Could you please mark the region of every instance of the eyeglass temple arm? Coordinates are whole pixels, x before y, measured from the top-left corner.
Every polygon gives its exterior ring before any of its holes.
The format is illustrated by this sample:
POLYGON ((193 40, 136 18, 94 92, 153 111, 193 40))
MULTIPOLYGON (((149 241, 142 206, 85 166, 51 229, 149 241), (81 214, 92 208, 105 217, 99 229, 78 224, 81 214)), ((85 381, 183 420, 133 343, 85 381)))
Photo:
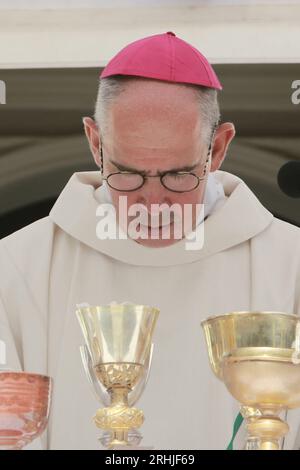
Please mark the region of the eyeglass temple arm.
POLYGON ((103 175, 103 154, 102 145, 102 141, 100 144, 100 171, 103 175))
POLYGON ((210 154, 212 147, 213 140, 215 135, 216 131, 220 124, 220 117, 215 123, 213 127, 212 133, 211 137, 208 151, 208 155, 210 154))

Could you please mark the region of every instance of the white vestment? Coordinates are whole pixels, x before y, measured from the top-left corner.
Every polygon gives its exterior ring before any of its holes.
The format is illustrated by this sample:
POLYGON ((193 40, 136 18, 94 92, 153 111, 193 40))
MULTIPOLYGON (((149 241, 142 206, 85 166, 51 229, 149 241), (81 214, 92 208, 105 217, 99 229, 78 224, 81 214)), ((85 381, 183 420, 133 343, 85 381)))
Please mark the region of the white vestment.
MULTIPOLYGON (((209 316, 234 311, 272 310, 300 314, 300 229, 275 218, 260 202, 244 182, 232 174, 219 170, 214 173, 224 189, 226 200, 204 220, 204 247, 198 250, 185 250, 185 239, 163 248, 145 247, 131 239, 123 240, 100 240, 96 235, 96 213, 101 179, 98 172, 74 173, 48 216, 0 240, 0 339, 6 341, 8 366, 14 369, 50 375, 54 380, 54 391, 49 425, 41 440, 44 449, 96 449, 100 447, 97 439, 101 433, 91 421, 99 404, 91 391, 82 366, 79 351, 83 338, 75 313, 76 304, 87 302, 92 305, 107 304, 114 300, 157 306, 160 311, 153 340, 155 345, 149 381, 137 406, 143 410, 146 418, 141 430, 144 446, 151 446, 155 449, 225 449, 230 439, 233 423, 239 408, 224 386, 213 374, 210 368, 200 322, 209 316)), ((300 419, 297 411, 290 411, 288 415, 291 428, 286 444, 288 448, 299 447, 297 435, 300 419)))

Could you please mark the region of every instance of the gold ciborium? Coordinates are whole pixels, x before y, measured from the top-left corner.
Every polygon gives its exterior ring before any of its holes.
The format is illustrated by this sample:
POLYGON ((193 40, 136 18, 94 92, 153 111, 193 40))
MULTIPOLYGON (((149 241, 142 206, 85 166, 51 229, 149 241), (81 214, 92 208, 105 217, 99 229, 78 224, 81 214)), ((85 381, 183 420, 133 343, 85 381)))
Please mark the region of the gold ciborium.
POLYGON ((224 382, 228 390, 243 407, 250 407, 258 411, 247 421, 248 439, 257 439, 259 450, 276 450, 280 448, 280 441, 288 432, 289 428, 287 423, 278 416, 285 410, 300 407, 300 324, 299 319, 296 315, 279 312, 234 312, 209 318, 201 324, 203 325, 211 368, 217 377, 224 382))
POLYGON ((141 394, 148 377, 153 347, 152 338, 159 310, 152 307, 125 302, 99 306, 90 306, 76 309, 76 313, 85 339, 85 346, 81 347, 81 355, 87 376, 97 396, 106 406, 98 410, 94 419, 96 426, 104 430, 104 435, 100 440, 105 447, 112 448, 118 446, 128 446, 140 441, 138 429, 144 421, 144 416, 142 411, 132 406, 141 394))

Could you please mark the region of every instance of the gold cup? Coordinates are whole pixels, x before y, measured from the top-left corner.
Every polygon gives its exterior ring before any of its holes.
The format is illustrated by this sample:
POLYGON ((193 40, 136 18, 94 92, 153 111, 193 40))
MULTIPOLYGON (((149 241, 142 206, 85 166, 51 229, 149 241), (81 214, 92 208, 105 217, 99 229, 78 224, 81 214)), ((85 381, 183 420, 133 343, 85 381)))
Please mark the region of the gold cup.
POLYGON ((233 312, 227 314, 211 317, 202 323, 206 340, 210 364, 213 371, 218 378, 224 382, 227 388, 234 398, 239 401, 243 408, 248 407, 254 411, 246 421, 249 439, 257 439, 259 450, 276 450, 280 448, 280 441, 288 432, 289 428, 287 423, 280 418, 280 413, 289 409, 300 407, 300 324, 299 319, 296 315, 279 312, 233 312))
POLYGON ((109 397, 110 405, 98 410, 94 419, 96 426, 105 431, 105 437, 100 441, 108 448, 131 445, 130 434, 134 434, 144 421, 144 416, 142 411, 131 406, 141 393, 149 372, 152 350, 152 338, 159 310, 155 308, 143 305, 136 305, 128 302, 123 304, 112 303, 108 305, 78 308, 76 312, 84 337, 87 350, 81 349, 81 353, 88 378, 97 394, 106 405, 105 394, 109 397), (87 367, 90 360, 92 367, 87 367))

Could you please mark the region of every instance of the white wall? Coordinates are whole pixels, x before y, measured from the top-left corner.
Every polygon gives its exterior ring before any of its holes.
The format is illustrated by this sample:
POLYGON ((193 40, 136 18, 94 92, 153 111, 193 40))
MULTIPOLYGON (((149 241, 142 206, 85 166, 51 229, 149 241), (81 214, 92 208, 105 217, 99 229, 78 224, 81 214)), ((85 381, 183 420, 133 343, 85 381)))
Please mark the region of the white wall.
POLYGON ((130 42, 142 37, 171 30, 179 36, 194 45, 207 56, 212 63, 223 63, 300 62, 300 2, 274 2, 267 4, 260 4, 256 1, 241 2, 225 0, 209 2, 157 0, 146 1, 130 0, 121 1, 87 0, 85 9, 80 8, 84 1, 61 1, 59 10, 53 7, 59 3, 48 0, 31 2, 32 10, 21 10, 20 6, 29 4, 15 0, 10 0, 9 7, 15 6, 15 10, 9 10, 7 0, 0 0, 0 68, 39 67, 103 66, 119 50, 130 42), (49 5, 53 5, 51 9, 38 9, 49 5), (75 8, 66 9, 61 8, 70 5, 75 8))

